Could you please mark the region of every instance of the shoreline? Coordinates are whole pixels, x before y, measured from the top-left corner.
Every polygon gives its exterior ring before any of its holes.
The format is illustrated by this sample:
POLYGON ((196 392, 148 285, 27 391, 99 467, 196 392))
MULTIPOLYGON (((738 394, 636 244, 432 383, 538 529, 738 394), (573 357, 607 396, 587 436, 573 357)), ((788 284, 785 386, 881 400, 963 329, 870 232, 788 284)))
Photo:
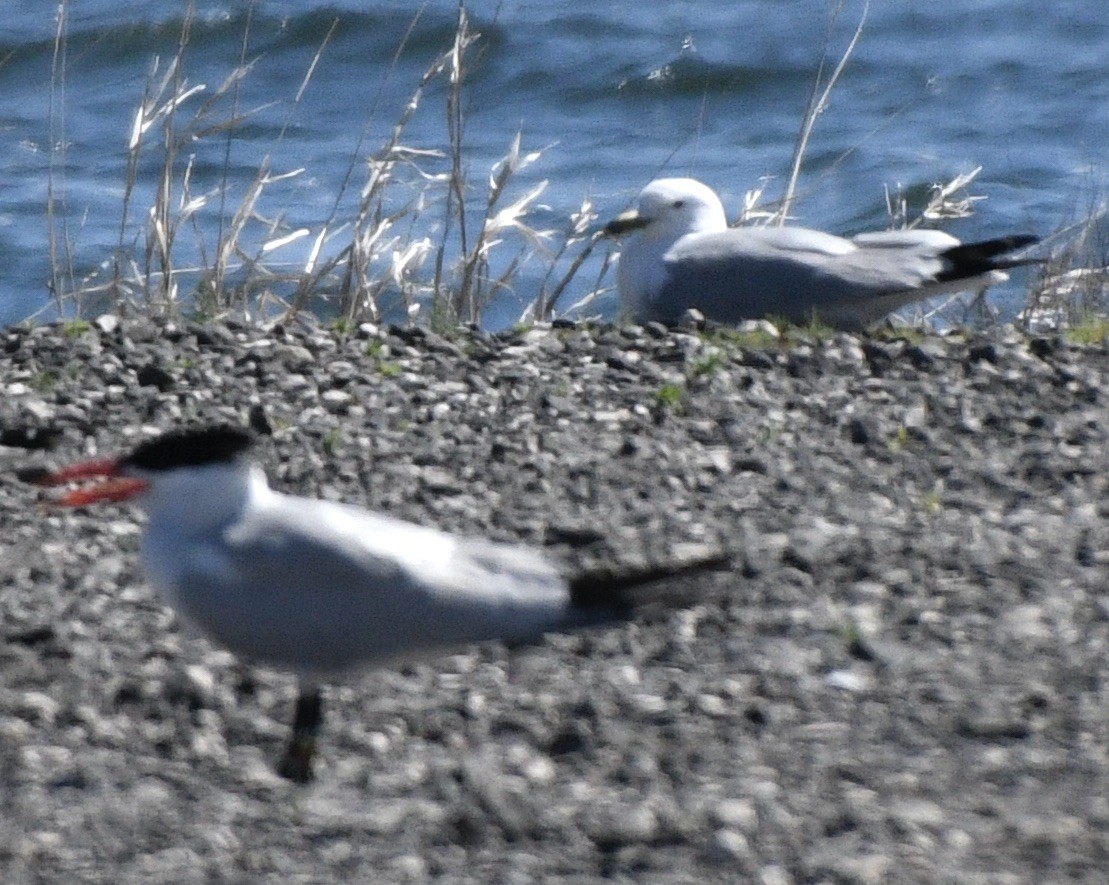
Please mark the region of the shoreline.
POLYGON ((749 348, 726 334, 572 326, 443 337, 422 329, 322 329, 99 319, 82 328, 61 323, 3 330, 0 442, 6 527, 0 597, 0 721, 4 814, 0 867, 5 881, 244 881, 249 880, 506 881, 513 876, 583 882, 607 876, 674 882, 736 878, 757 881, 1099 881, 1109 863, 1109 603, 1109 347, 1002 330, 893 338, 841 334, 749 348), (516 651, 487 646, 331 688, 317 783, 301 790, 272 775, 294 692, 289 675, 248 668, 181 627, 140 579, 134 555, 141 519, 129 509, 59 515, 33 506, 35 492, 14 479, 15 468, 129 447, 133 434, 192 422, 232 420, 262 430, 258 454, 275 488, 350 502, 442 528, 543 546, 566 569, 660 561, 706 546, 737 550, 742 567, 705 583, 703 605, 516 651))

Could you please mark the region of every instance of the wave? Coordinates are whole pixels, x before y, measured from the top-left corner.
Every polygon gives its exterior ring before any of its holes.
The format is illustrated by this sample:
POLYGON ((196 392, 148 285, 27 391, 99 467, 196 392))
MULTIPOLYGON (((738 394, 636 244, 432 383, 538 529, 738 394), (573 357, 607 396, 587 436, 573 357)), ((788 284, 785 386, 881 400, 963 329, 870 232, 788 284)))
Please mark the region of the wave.
POLYGON ((619 83, 618 90, 626 95, 656 98, 670 96, 694 96, 753 92, 767 88, 777 90, 785 88, 792 89, 797 82, 811 79, 811 71, 790 67, 751 66, 742 64, 711 62, 698 55, 684 54, 671 61, 647 72, 629 75, 619 83))
MULTIPOLYGON (((239 57, 245 40, 247 55, 301 48, 317 50, 330 35, 332 43, 357 41, 365 52, 388 58, 402 45, 408 52, 443 51, 451 46, 456 29, 456 13, 452 10, 426 10, 418 14, 401 9, 366 12, 320 7, 289 15, 271 14, 256 6, 252 13, 241 9, 210 12, 188 20, 178 11, 159 18, 119 19, 107 14, 70 21, 64 32, 67 53, 79 57, 92 54, 114 64, 161 55, 172 55, 178 48, 188 22, 188 51, 223 52, 230 67, 239 57)), ((54 29, 39 28, 22 39, 0 39, 0 55, 9 66, 54 55, 54 29)), ((495 43, 503 36, 499 25, 474 22, 472 28, 481 32, 485 40, 495 43)))

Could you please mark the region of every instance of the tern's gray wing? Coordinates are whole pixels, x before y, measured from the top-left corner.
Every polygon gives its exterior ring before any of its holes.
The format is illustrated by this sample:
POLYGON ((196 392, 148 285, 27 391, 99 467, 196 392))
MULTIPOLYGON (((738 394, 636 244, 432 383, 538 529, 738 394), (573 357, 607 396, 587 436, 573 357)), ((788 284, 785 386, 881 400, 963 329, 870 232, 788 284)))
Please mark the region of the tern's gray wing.
MULTIPOLYGON (((651 306, 657 318, 674 322, 688 307, 696 307, 713 320, 730 323, 766 316, 781 316, 793 322, 805 322, 815 313, 829 322, 849 327, 864 326, 901 305, 930 294, 919 290, 943 269, 940 241, 931 236, 904 236, 869 235, 855 242, 821 232, 799 228, 739 228, 717 233, 688 236, 677 242, 664 258, 668 277, 651 306)), ((958 242, 942 234, 946 242, 958 242)))
POLYGON ((525 640, 572 622, 568 588, 554 567, 536 553, 523 548, 454 536, 332 503, 275 496, 276 502, 218 534, 192 545, 165 589, 185 616, 213 638, 240 654, 303 672, 331 672, 421 656, 452 646, 494 639, 525 640))

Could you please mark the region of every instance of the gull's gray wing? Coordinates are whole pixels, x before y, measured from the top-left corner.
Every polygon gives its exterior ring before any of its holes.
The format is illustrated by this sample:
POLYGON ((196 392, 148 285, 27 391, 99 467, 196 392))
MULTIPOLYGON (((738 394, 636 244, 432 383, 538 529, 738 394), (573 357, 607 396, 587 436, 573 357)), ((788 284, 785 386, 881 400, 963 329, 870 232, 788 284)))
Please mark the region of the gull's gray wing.
POLYGON ((946 250, 960 245, 960 240, 942 231, 922 229, 902 229, 865 232, 850 237, 851 242, 859 246, 880 249, 903 250, 917 250, 937 255, 946 250))
POLYGON ((665 257, 667 280, 650 306, 658 318, 673 322, 686 308, 695 307, 714 320, 727 323, 767 316, 781 316, 793 322, 805 322, 815 313, 828 322, 847 327, 864 326, 901 305, 932 294, 921 290, 943 270, 942 250, 959 242, 939 232, 918 231, 866 234, 852 241, 805 228, 739 228, 717 233, 688 236, 678 241, 665 257))

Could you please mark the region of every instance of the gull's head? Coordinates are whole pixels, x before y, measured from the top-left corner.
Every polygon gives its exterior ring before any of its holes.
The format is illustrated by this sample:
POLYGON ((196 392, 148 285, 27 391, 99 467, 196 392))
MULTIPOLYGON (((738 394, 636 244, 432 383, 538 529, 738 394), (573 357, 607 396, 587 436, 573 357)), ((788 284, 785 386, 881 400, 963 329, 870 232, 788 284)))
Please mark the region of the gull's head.
POLYGON ((713 190, 699 181, 688 178, 666 178, 653 181, 640 192, 635 208, 620 215, 606 226, 605 232, 613 237, 637 232, 642 238, 661 243, 671 243, 690 233, 710 233, 726 230, 727 222, 723 205, 713 190))
POLYGON ((718 233, 727 229, 726 216, 720 200, 711 188, 696 180, 687 178, 666 178, 653 181, 641 191, 635 208, 618 216, 604 230, 610 236, 630 235, 622 247, 617 269, 617 279, 621 315, 638 322, 653 315, 651 304, 665 283, 668 275, 665 263, 666 253, 681 239, 692 234, 718 233))
POLYGON ((236 498, 245 497, 251 466, 239 458, 253 443, 253 436, 243 429, 226 426, 213 426, 169 432, 141 444, 124 456, 83 461, 55 471, 26 471, 22 477, 41 486, 58 487, 89 481, 97 482, 65 491, 51 501, 55 506, 82 507, 104 502, 120 502, 134 499, 149 510, 199 515, 201 511, 226 508, 236 498))

